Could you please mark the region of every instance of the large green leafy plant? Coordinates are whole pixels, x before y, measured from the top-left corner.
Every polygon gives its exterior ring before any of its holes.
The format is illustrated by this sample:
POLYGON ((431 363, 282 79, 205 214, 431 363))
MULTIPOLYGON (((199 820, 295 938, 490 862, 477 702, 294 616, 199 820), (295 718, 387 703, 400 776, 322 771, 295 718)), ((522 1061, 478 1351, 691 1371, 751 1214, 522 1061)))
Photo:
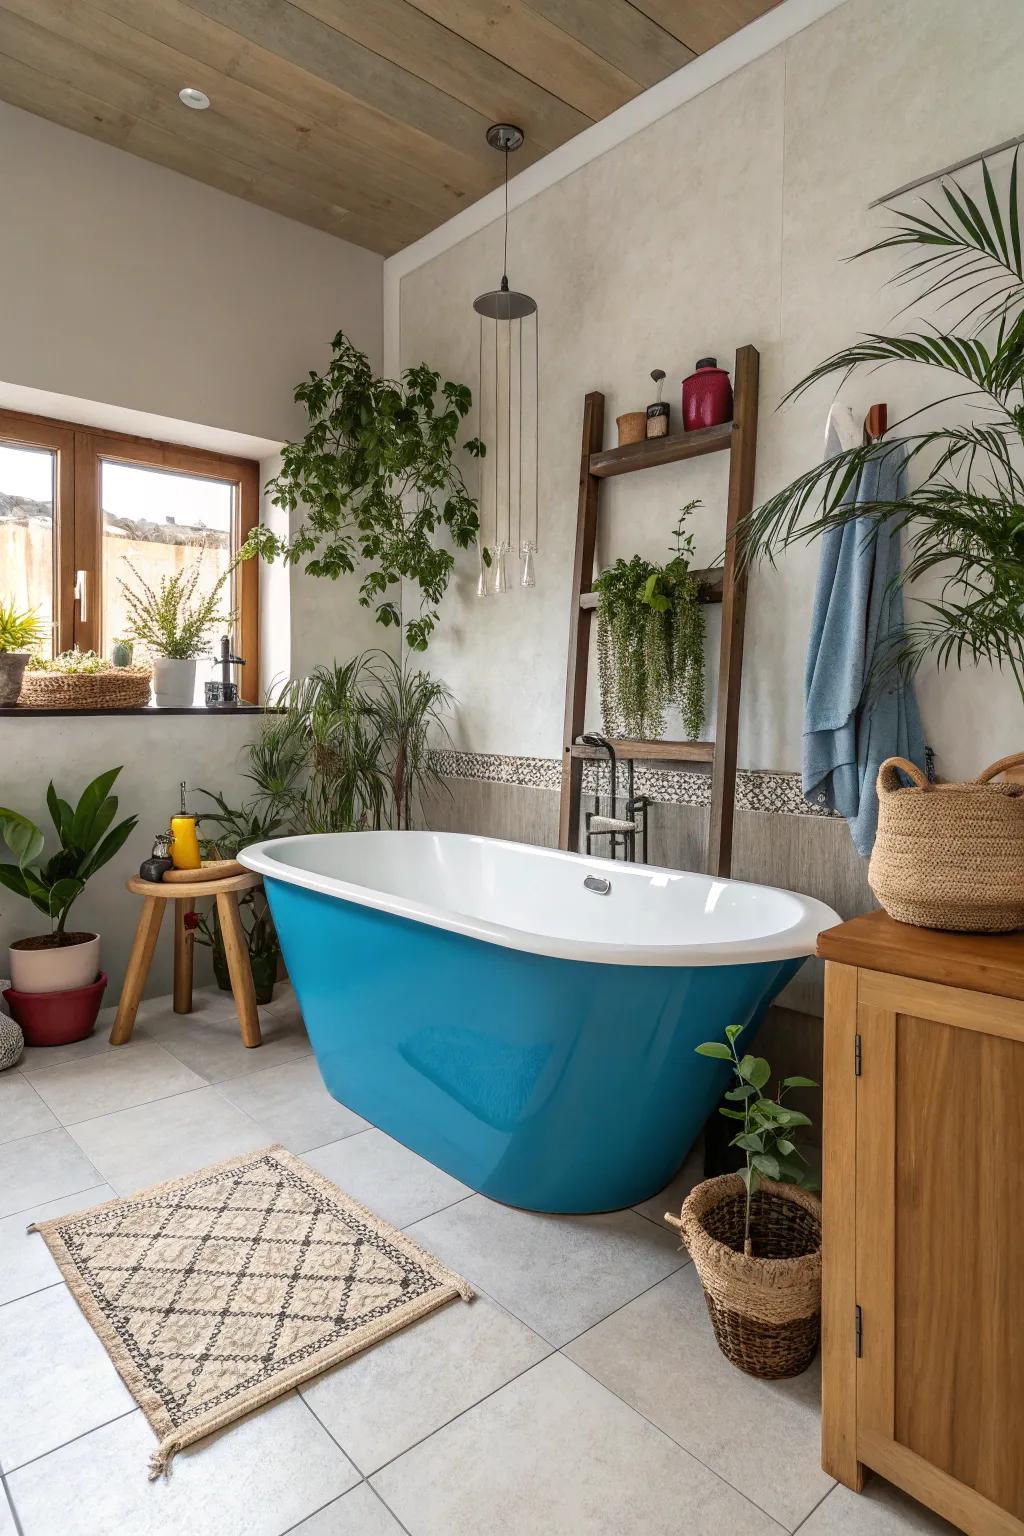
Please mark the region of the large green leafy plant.
POLYGON ((57 851, 44 861, 45 835, 33 822, 19 813, 0 806, 0 837, 14 856, 16 863, 0 863, 0 884, 28 900, 56 926, 53 932, 54 944, 64 944, 68 914, 92 875, 115 856, 138 822, 134 815, 113 826, 119 800, 109 792, 122 768, 116 767, 100 775, 85 788, 75 808, 58 796, 51 781, 46 794, 47 805, 60 842, 57 851))
POLYGON ((674 702, 680 709, 687 738, 698 739, 703 729, 705 676, 704 663, 705 625, 700 582, 690 569, 694 554, 693 535, 685 531, 685 520, 700 503, 694 500, 682 508, 675 530, 671 558, 664 564, 653 563, 636 554, 630 561, 620 559, 598 575, 593 584, 598 596, 598 628, 597 645, 603 725, 607 735, 645 740, 658 739, 664 731, 666 711, 674 702))
MULTIPOLYGON (((304 407, 310 424, 304 438, 283 448, 283 470, 266 488, 273 504, 291 513, 303 506, 307 516, 287 539, 262 524, 250 534, 244 551, 303 565, 307 574, 335 579, 363 565, 358 600, 385 626, 401 624, 401 613, 389 590, 403 578, 420 588, 420 612, 405 624, 406 643, 414 650, 425 651, 455 561, 452 552, 435 541, 435 533, 444 528, 457 547, 468 548, 478 533, 477 507, 456 460, 456 435, 473 402, 468 387, 448 381, 424 364, 403 371, 401 382, 375 377, 367 357, 340 330, 333 340, 331 362, 323 374, 312 373, 295 391, 295 400, 304 407)), ((462 446, 473 457, 483 457, 485 446, 473 437, 462 446)))
POLYGON ((915 303, 927 301, 954 312, 950 330, 926 329, 899 335, 870 334, 824 360, 789 392, 788 400, 829 376, 844 379, 857 368, 911 362, 951 381, 952 389, 926 410, 955 406, 957 416, 975 418, 909 432, 900 424, 901 442, 860 445, 813 467, 755 510, 738 530, 743 558, 773 557, 780 551, 863 516, 905 531, 902 585, 934 573, 939 594, 922 601, 921 613, 881 659, 874 682, 894 673, 911 676, 929 656, 941 666, 984 661, 1009 667, 1024 703, 1024 272, 1016 153, 1005 196, 999 196, 987 163, 982 166, 982 198, 977 201, 957 180, 942 183, 941 200, 925 201, 922 214, 890 209, 898 222, 892 232, 857 255, 896 251, 904 260, 894 282, 917 290, 915 303), (908 455, 912 487, 893 501, 853 502, 846 500, 870 457, 893 452, 908 455))
POLYGON ((736 1085, 724 1095, 729 1103, 719 1108, 720 1115, 742 1124, 730 1143, 745 1154, 745 1167, 739 1171, 746 1188, 744 1252, 751 1254, 751 1202, 759 1187, 762 1176, 806 1187, 817 1187, 792 1137, 795 1130, 811 1125, 809 1117, 782 1102, 791 1088, 817 1088, 817 1083, 805 1076, 784 1077, 774 1100, 764 1093, 772 1073, 765 1058, 739 1053, 736 1043, 743 1030, 741 1024, 726 1027, 724 1042, 706 1042, 696 1047, 697 1054, 731 1064, 736 1085))

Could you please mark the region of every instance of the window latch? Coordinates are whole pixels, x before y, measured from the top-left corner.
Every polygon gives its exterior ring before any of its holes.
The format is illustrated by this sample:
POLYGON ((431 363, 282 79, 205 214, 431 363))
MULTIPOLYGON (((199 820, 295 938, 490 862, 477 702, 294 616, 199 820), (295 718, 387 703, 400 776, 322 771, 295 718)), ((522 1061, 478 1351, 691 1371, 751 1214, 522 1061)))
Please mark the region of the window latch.
POLYGON ((75 572, 74 599, 78 603, 79 613, 79 620, 83 623, 87 622, 88 616, 88 574, 86 570, 80 569, 75 572))

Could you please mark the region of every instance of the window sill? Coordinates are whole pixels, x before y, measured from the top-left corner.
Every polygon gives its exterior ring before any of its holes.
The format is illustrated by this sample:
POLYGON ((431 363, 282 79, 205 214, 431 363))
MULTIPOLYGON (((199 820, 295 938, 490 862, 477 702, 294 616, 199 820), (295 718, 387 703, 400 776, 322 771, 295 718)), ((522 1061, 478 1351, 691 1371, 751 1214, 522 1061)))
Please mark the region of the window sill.
POLYGON ((267 712, 265 706, 248 703, 240 703, 230 708, 209 709, 201 705, 182 707, 160 707, 153 705, 131 708, 38 708, 21 705, 0 706, 0 718, 23 718, 105 717, 115 716, 122 717, 150 718, 168 716, 208 716, 212 718, 223 718, 241 715, 261 715, 267 712))

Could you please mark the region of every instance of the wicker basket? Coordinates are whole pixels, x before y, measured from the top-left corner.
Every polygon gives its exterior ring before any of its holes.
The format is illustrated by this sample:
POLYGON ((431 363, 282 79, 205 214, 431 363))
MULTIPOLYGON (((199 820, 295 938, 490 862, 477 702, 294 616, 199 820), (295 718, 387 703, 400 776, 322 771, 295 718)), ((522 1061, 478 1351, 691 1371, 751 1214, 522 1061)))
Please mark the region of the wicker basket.
POLYGON ((727 1174, 698 1184, 683 1204, 679 1219, 667 1214, 666 1222, 679 1229, 699 1275, 717 1343, 729 1361, 749 1375, 770 1380, 792 1377, 806 1370, 816 1354, 820 1332, 821 1254, 821 1207, 817 1197, 801 1188, 764 1179, 753 1197, 751 1215, 752 1257, 743 1253, 746 1193, 739 1174, 727 1174))
POLYGON ((1024 762, 1024 753, 1018 753, 995 762, 972 782, 931 784, 914 764, 895 756, 882 764, 878 774, 879 822, 868 874, 871 890, 888 914, 898 921, 939 930, 995 932, 1024 928, 1024 783, 991 783, 995 776, 1024 762), (912 786, 901 786, 900 771, 912 780, 912 786))
POLYGON ((125 667, 90 673, 25 672, 19 703, 26 708, 79 710, 102 709, 116 710, 143 707, 149 704, 152 672, 149 667, 125 667))

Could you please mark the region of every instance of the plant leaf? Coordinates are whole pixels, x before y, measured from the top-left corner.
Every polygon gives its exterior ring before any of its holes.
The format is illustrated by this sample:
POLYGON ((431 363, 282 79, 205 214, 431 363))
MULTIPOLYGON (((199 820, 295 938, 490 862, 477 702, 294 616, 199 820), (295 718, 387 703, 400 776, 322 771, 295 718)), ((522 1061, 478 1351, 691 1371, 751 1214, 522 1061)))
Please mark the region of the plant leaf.
POLYGON ((789 1088, 817 1088, 819 1085, 816 1081, 806 1077, 800 1076, 791 1076, 783 1079, 783 1086, 789 1088))
POLYGON ((720 1042, 706 1042, 695 1047, 695 1052, 703 1056, 721 1060, 732 1061, 732 1055, 728 1047, 720 1042))

